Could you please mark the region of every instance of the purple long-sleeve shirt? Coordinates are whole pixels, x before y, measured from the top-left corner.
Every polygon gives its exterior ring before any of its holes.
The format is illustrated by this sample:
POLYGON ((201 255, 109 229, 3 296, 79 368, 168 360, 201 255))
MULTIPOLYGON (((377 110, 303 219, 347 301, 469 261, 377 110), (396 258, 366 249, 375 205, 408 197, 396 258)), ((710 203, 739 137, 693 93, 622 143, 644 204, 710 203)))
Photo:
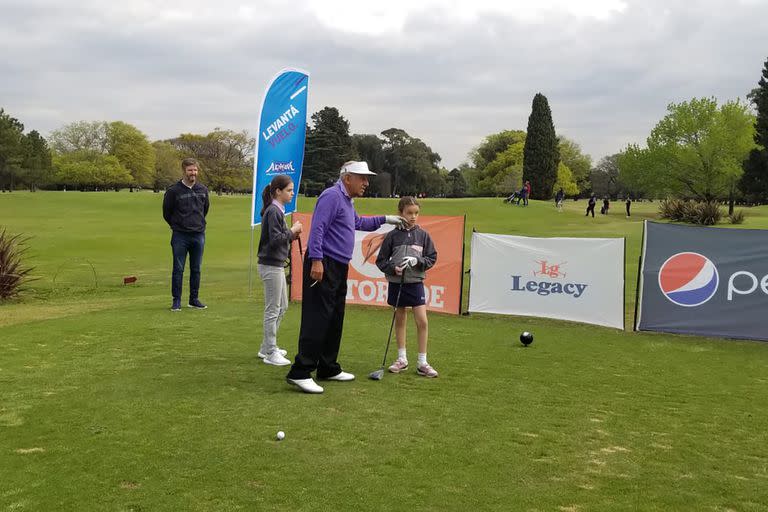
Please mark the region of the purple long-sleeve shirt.
POLYGON ((355 239, 355 230, 364 231, 375 231, 386 221, 384 216, 361 217, 355 212, 353 202, 346 190, 340 179, 334 186, 323 191, 319 197, 313 213, 308 245, 309 257, 313 260, 321 260, 324 255, 347 265, 352 257, 355 239))

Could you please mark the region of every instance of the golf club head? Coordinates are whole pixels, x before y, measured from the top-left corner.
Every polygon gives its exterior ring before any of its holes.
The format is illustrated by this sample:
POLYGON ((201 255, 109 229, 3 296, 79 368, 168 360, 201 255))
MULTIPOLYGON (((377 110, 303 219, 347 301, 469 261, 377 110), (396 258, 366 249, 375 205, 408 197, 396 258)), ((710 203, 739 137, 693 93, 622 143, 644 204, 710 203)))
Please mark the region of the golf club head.
POLYGON ((369 378, 372 380, 376 380, 377 381, 382 380, 382 379, 384 375, 384 371, 383 369, 379 369, 369 374, 369 378))

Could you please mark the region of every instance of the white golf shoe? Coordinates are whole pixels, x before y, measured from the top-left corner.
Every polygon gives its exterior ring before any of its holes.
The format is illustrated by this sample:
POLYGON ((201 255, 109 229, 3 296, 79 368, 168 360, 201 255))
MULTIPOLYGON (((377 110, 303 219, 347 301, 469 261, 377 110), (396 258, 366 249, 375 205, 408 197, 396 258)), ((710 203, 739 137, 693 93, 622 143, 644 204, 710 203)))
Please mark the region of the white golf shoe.
POLYGON ((323 380, 346 382, 355 380, 355 376, 353 374, 342 371, 339 374, 329 377, 323 380))
POLYGON ((285 366, 291 364, 291 361, 285 357, 279 350, 275 350, 270 354, 266 357, 262 359, 265 364, 277 366, 285 366))
POLYGON ((315 382, 312 378, 302 379, 293 379, 287 378, 286 380, 288 383, 297 387, 302 391, 306 393, 315 394, 319 394, 323 393, 324 389, 315 382))
MULTIPOLYGON (((279 352, 284 358, 287 354, 287 350, 278 347, 276 352, 279 352)), ((268 356, 260 350, 257 354, 257 355, 260 359, 264 359, 268 356)))

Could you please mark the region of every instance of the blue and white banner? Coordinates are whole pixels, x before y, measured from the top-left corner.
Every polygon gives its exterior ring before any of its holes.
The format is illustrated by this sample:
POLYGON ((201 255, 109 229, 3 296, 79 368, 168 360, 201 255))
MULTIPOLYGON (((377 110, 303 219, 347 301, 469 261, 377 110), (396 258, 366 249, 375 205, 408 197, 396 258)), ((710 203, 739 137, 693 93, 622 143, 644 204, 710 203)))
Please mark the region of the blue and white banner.
POLYGON ((768 308, 768 230, 729 229, 646 222, 640 274, 639 301, 637 306, 636 325, 637 330, 655 331, 741 339, 768 340, 766 317, 768 308))
POLYGON ((307 105, 309 74, 299 69, 287 68, 282 70, 271 80, 265 92, 260 115, 258 134, 256 138, 252 203, 251 226, 261 224, 262 191, 271 181, 275 175, 286 174, 293 180, 296 193, 292 201, 286 205, 286 214, 294 212, 301 178, 306 131, 307 105))

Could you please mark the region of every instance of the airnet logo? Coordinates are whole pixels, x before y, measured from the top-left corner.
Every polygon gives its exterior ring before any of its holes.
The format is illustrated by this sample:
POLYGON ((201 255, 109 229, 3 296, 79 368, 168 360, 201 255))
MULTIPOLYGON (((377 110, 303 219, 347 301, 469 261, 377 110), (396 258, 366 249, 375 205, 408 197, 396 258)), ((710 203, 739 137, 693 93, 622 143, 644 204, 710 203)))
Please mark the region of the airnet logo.
POLYGON ((293 161, 285 162, 275 162, 273 161, 266 171, 266 175, 281 173, 290 172, 294 171, 293 161))

